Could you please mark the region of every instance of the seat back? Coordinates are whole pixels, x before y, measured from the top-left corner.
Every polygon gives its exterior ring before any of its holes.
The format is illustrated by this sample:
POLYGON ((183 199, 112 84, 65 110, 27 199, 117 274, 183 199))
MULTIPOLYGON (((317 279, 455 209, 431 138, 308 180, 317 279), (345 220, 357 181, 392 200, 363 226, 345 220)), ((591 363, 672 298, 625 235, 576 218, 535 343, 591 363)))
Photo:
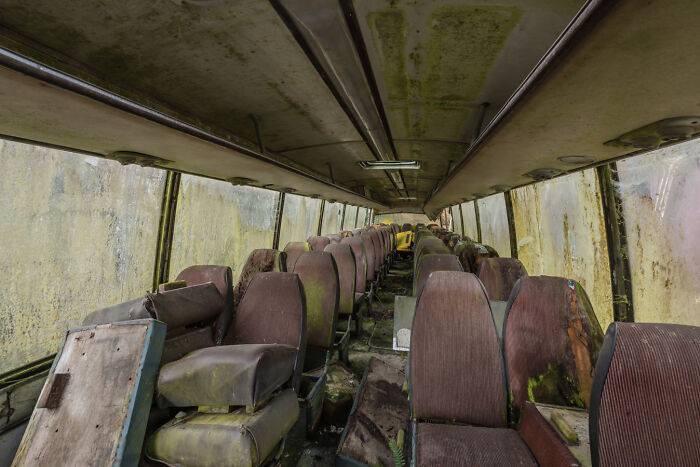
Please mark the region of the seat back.
POLYGON ((603 340, 603 333, 585 291, 577 282, 564 278, 544 276, 526 276, 519 280, 513 290, 505 314, 503 341, 508 378, 514 409, 526 401, 538 402, 583 408, 588 407, 594 370, 603 340))
POLYGON ((357 236, 350 238, 346 238, 341 241, 341 244, 346 244, 351 247, 354 257, 356 265, 355 272, 356 273, 355 280, 355 293, 365 293, 367 275, 367 260, 366 251, 362 239, 357 236))
POLYGON ((375 277, 376 266, 376 262, 374 244, 372 241, 368 232, 363 232, 359 237, 363 244, 363 246, 366 256, 367 267, 366 280, 369 281, 374 281, 375 277))
POLYGON ((506 389, 502 354, 486 295, 478 279, 473 274, 450 271, 439 271, 431 274, 418 298, 412 331, 409 359, 410 397, 412 417, 418 419, 442 420, 491 427, 502 427, 506 425, 506 389))
POLYGON ((374 262, 368 263, 372 272, 370 280, 374 280, 376 277, 375 273, 381 269, 382 261, 382 251, 376 234, 373 230, 369 230, 361 235, 361 238, 366 239, 366 244, 371 251, 372 251, 371 256, 374 262))
POLYGON ((186 268, 180 272, 176 278, 176 281, 184 281, 189 286, 210 282, 214 284, 221 295, 224 301, 223 309, 213 326, 213 337, 216 344, 220 345, 223 341, 232 321, 234 309, 234 298, 232 272, 231 268, 227 266, 209 265, 195 265, 186 268))
POLYGON ((673 324, 633 323, 613 323, 608 328, 595 371, 589 416, 590 447, 593 465, 667 465, 671 466, 698 465, 700 461, 700 406, 698 392, 700 385, 700 327, 673 324))
POLYGON ((461 250, 459 257, 465 271, 474 273, 476 274, 483 258, 495 257, 499 254, 492 254, 487 246, 477 243, 467 243, 461 250))
POLYGON ((422 238, 417 245, 414 252, 414 271, 418 269, 418 265, 423 257, 428 254, 451 254, 450 250, 445 246, 443 242, 436 237, 432 236, 428 236, 422 238))
POLYGON ((297 259, 293 272, 298 275, 303 287, 306 299, 307 321, 307 345, 325 349, 331 349, 334 342, 340 293, 337 265, 331 253, 325 252, 305 252, 297 259))
POLYGON ((286 255, 286 271, 293 271, 296 262, 300 255, 306 252, 311 251, 311 245, 306 242, 290 242, 285 246, 284 251, 286 255))
POLYGON ((333 234, 326 236, 328 237, 331 244, 340 243, 343 237, 343 235, 338 233, 339 234, 333 234))
POLYGON ((295 367, 294 387, 298 392, 300 379, 306 348, 306 306, 303 288, 297 274, 286 272, 262 272, 253 276, 236 310, 232 326, 227 337, 228 344, 283 344, 296 347, 298 351, 295 367))
POLYGON ((457 257, 451 254, 428 254, 423 256, 417 267, 414 277, 413 290, 413 295, 417 296, 431 273, 437 271, 463 271, 462 267, 457 257))
POLYGON ((311 251, 324 251, 324 248, 331 243, 330 239, 325 236, 310 236, 307 240, 311 248, 311 251))
POLYGON ((333 257, 337 266, 339 286, 339 296, 338 315, 351 315, 353 311, 356 287, 356 260, 352 248, 347 244, 342 242, 339 244, 327 245, 324 251, 330 253, 333 257))
POLYGON ((485 258, 480 263, 477 275, 481 281, 488 295, 490 300, 507 301, 516 282, 522 277, 527 276, 527 272, 524 266, 519 260, 512 258, 485 258))

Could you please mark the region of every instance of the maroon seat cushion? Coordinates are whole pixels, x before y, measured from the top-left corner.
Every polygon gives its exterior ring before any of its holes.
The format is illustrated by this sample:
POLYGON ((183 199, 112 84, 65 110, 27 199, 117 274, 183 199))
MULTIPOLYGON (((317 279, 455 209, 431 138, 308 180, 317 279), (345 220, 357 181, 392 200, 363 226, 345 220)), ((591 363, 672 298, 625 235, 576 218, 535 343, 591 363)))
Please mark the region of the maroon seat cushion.
POLYGON ((341 244, 346 244, 350 246, 353 252, 356 264, 355 272, 356 272, 355 284, 356 292, 361 293, 365 292, 367 276, 367 257, 363 241, 357 236, 345 238, 341 241, 341 244))
POLYGON ((297 274, 302 284, 305 296, 307 314, 307 345, 328 349, 331 349, 334 343, 340 294, 337 265, 331 253, 310 251, 301 254, 295 264, 293 272, 297 274))
POLYGON ((609 326, 596 369, 591 398, 589 426, 593 465, 650 466, 681 466, 700 465, 700 405, 699 401, 700 375, 700 327, 669 324, 637 323, 614 323, 609 326))
POLYGON ((477 274, 487 292, 490 300, 503 301, 508 301, 511 292, 515 284, 520 278, 528 275, 524 266, 519 260, 512 258, 486 258, 482 260, 477 274))
POLYGON ((569 279, 545 276, 526 276, 519 281, 513 291, 505 316, 504 347, 513 406, 518 407, 526 400, 581 408, 588 407, 594 370, 603 338, 602 331, 585 291, 578 283, 569 279))
POLYGON ((230 325, 233 317, 234 304, 233 281, 231 268, 227 266, 209 265, 195 265, 182 270, 177 276, 176 281, 180 281, 184 280, 188 286, 190 286, 212 282, 217 288, 224 300, 224 305, 221 313, 218 317, 214 327, 214 339, 217 344, 221 344, 230 325))
POLYGON ((350 246, 346 244, 341 243, 337 244, 327 245, 324 250, 332 255, 336 263, 339 283, 339 299, 338 314, 348 315, 352 314, 354 306, 356 267, 355 257, 350 246))
POLYGON ((416 466, 442 466, 447 467, 466 466, 534 466, 538 465, 525 443, 520 437, 517 431, 505 428, 492 428, 426 423, 418 423, 416 437, 416 466))
POLYGON ((286 255, 286 271, 293 271, 295 263, 300 255, 305 252, 311 251, 311 247, 309 243, 305 242, 290 242, 285 246, 284 251, 286 255))
POLYGON ((331 243, 330 238, 323 236, 310 236, 307 241, 311 247, 311 251, 324 251, 325 247, 331 243))
POLYGON ((486 295, 480 282, 473 274, 449 271, 437 271, 430 275, 417 301, 411 340, 410 365, 410 386, 413 418, 451 421, 491 427, 503 427, 506 423, 506 391, 503 361, 498 338, 486 295))
POLYGON ((416 296, 420 291, 431 273, 437 271, 463 271, 461 264, 455 255, 449 254, 429 254, 422 257, 416 268, 413 287, 413 295, 416 296))

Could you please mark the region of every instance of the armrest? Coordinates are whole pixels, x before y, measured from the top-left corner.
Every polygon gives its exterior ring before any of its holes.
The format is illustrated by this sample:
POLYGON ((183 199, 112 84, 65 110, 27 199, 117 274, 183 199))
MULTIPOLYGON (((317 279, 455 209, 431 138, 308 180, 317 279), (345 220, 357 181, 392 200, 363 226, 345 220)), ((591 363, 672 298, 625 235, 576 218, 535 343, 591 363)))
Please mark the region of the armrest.
POLYGON ((273 392, 291 379, 293 373, 297 352, 295 347, 278 344, 244 344, 205 348, 191 353, 181 359, 163 366, 158 379, 158 391, 161 397, 174 406, 180 407, 201 406, 246 406, 254 409, 270 397, 273 392))
POLYGON ((580 466, 581 464, 571 453, 563 441, 541 414, 533 403, 529 402, 525 402, 521 408, 521 421, 517 430, 540 465, 557 466, 565 467, 574 466, 580 466))

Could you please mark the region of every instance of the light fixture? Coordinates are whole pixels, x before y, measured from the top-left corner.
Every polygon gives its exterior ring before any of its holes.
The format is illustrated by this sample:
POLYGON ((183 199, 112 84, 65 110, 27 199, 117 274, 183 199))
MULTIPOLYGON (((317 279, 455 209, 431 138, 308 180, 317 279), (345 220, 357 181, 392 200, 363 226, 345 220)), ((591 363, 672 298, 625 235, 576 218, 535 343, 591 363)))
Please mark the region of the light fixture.
POLYGON ((417 197, 414 197, 409 196, 405 197, 398 197, 394 199, 401 200, 417 200, 417 197))
POLYGON ((557 160, 562 163, 568 165, 587 165, 592 163, 596 161, 596 159, 590 156, 580 155, 567 155, 563 156, 557 157, 557 160))
POLYGON ((417 170, 421 168, 420 162, 415 160, 413 161, 361 161, 357 163, 362 169, 369 170, 417 170))

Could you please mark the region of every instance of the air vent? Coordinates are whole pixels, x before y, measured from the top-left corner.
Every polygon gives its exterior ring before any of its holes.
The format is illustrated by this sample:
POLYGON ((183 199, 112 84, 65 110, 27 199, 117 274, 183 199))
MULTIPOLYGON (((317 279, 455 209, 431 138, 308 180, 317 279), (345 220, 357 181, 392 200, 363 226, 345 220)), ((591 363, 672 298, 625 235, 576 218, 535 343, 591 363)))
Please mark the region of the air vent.
POLYGON ((233 177, 226 180, 233 185, 259 186, 259 183, 257 181, 249 178, 241 177, 233 177))
POLYGON ((537 181, 541 181, 549 179, 564 173, 562 170, 551 168, 539 168, 541 169, 536 169, 523 175, 529 177, 537 181))
POLYGON ((607 141, 605 144, 610 146, 643 149, 654 149, 665 143, 680 141, 689 139, 695 136, 700 136, 700 117, 694 116, 687 116, 685 117, 677 117, 660 120, 624 134, 613 140, 607 141))
POLYGON ((117 151, 107 155, 107 157, 116 161, 117 161, 123 165, 130 165, 132 164, 144 167, 155 167, 169 164, 171 161, 145 154, 128 151, 117 151))

